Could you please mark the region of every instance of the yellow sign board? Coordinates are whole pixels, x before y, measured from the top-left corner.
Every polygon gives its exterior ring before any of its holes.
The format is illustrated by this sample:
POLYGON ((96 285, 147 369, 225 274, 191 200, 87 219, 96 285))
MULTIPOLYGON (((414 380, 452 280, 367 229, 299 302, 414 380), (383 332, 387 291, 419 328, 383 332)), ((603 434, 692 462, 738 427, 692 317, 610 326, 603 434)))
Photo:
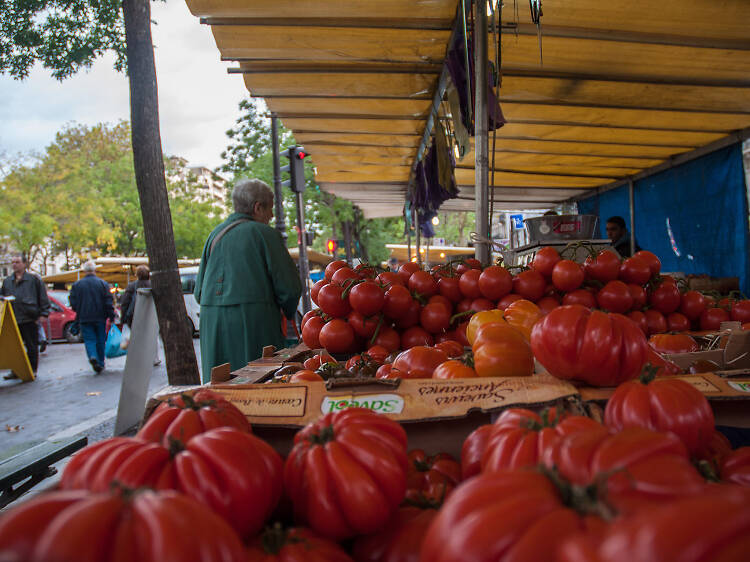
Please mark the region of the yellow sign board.
POLYGON ((31 381, 35 379, 18 327, 16 323, 12 307, 9 301, 4 300, 0 302, 0 369, 10 369, 22 380, 26 382, 31 381))

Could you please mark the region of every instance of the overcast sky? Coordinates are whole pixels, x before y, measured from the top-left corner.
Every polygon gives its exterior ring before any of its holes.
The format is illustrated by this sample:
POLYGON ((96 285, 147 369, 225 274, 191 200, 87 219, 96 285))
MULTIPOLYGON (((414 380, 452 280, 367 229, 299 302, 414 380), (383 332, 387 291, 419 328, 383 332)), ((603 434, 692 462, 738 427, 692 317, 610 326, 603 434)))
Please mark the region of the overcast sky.
MULTIPOLYGON (((234 63, 222 63, 209 26, 201 24, 189 11, 183 0, 152 3, 152 17, 157 23, 152 29, 155 50, 160 112, 161 136, 165 154, 183 156, 193 165, 203 165, 213 169, 221 163, 220 154, 227 146, 225 131, 231 127, 238 116, 238 103, 247 93, 241 75, 228 75, 226 69, 234 63)), ((0 75, 0 151, 8 155, 43 151, 63 125, 72 122, 89 125, 104 122, 115 123, 120 120, 129 120, 129 96, 126 76, 113 70, 113 56, 108 55, 96 62, 89 71, 83 71, 61 83, 49 77, 49 72, 38 66, 25 81, 16 81, 5 75, 0 75)))

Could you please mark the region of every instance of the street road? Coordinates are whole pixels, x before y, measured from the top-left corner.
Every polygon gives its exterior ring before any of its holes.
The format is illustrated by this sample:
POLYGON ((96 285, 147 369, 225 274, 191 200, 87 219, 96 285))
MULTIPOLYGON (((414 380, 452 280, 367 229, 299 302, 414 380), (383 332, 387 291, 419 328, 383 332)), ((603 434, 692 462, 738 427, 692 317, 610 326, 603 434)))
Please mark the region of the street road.
MULTIPOLYGON (((83 344, 51 344, 41 356, 36 381, 26 383, 16 380, 1 380, 6 371, 0 371, 0 460, 41 441, 71 437, 77 435, 88 435, 91 442, 112 436, 126 356, 107 360, 106 368, 101 374, 95 375, 86 357, 83 344)), ((160 347, 159 356, 163 363, 154 367, 150 383, 149 395, 167 385, 167 379, 163 351, 160 347)), ((199 362, 199 339, 194 339, 194 345, 199 362)))

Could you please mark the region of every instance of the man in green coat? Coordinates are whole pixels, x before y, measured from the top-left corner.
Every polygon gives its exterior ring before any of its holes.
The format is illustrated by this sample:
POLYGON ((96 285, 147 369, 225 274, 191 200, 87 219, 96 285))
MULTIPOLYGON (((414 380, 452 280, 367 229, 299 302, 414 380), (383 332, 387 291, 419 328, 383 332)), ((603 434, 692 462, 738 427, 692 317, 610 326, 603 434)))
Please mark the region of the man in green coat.
POLYGON ((194 292, 196 300, 200 305, 200 344, 203 382, 209 382, 212 367, 227 363, 235 370, 260 357, 264 346, 271 345, 281 348, 285 342, 281 329, 281 309, 287 318, 294 318, 302 287, 297 269, 277 231, 268 225, 273 213, 273 193, 265 183, 256 179, 238 181, 232 192, 234 212, 211 232, 204 247, 194 292))

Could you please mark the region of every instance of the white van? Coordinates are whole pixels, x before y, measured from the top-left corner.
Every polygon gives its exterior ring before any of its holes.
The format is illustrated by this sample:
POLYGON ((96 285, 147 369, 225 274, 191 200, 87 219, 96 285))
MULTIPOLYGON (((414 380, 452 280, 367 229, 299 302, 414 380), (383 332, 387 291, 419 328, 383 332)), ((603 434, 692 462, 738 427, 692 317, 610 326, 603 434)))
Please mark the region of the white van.
POLYGON ((199 324, 200 306, 197 302, 193 294, 196 279, 199 267, 197 266, 180 268, 180 277, 185 305, 190 323, 194 334, 199 334, 199 324))

